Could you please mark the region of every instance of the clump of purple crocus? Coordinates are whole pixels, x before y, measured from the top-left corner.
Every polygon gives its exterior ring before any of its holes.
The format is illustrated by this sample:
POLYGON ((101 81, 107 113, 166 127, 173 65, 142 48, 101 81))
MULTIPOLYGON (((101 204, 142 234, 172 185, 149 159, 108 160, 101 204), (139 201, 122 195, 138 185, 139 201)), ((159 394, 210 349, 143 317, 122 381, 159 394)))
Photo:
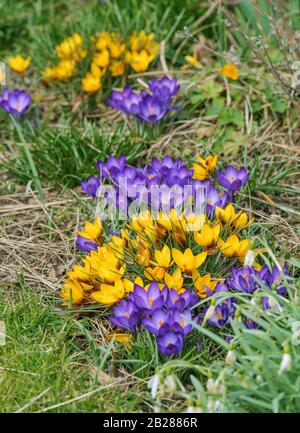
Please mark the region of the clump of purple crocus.
POLYGON ((18 89, 11 91, 5 88, 0 96, 0 106, 3 110, 12 115, 16 117, 19 117, 25 113, 29 107, 31 102, 31 96, 27 92, 18 89))
POLYGON ((129 330, 135 333, 137 326, 142 326, 156 337, 158 347, 161 353, 166 356, 177 355, 182 351, 185 336, 189 334, 193 329, 193 325, 200 319, 191 308, 200 300, 194 291, 186 290, 181 296, 174 290, 167 287, 160 289, 157 282, 152 282, 147 289, 135 284, 133 292, 129 294, 128 300, 121 300, 119 305, 113 307, 113 315, 109 317, 110 321, 118 326, 129 330))
MULTIPOLYGON (((248 265, 241 268, 233 268, 231 276, 227 278, 225 282, 219 282, 213 291, 205 287, 207 299, 214 298, 215 304, 211 303, 210 307, 206 305, 197 307, 197 303, 201 300, 194 291, 188 289, 181 295, 165 286, 161 289, 157 282, 152 282, 147 289, 135 284, 134 289, 129 295, 128 300, 121 300, 119 304, 113 308, 113 315, 109 316, 110 321, 114 324, 135 333, 142 326, 155 336, 159 351, 166 356, 179 355, 183 348, 185 336, 191 333, 197 323, 201 320, 211 326, 218 328, 225 328, 234 316, 238 305, 238 299, 231 295, 237 292, 241 292, 247 295, 250 300, 256 291, 267 290, 274 291, 279 295, 284 296, 288 293, 283 280, 285 274, 287 282, 291 281, 287 267, 284 267, 283 272, 276 266, 271 269, 265 265, 259 272, 248 265)), ((245 317, 244 324, 251 329, 259 328, 258 324, 249 317, 245 317)), ((262 306, 264 310, 270 310, 269 297, 262 297, 262 306)))
MULTIPOLYGON (((264 266, 259 272, 250 266, 244 266, 239 269, 234 267, 232 268, 231 277, 227 278, 226 284, 229 289, 234 292, 242 292, 246 294, 251 298, 256 291, 270 290, 270 295, 273 291, 278 295, 283 296, 287 296, 287 289, 284 284, 283 275, 285 276, 287 281, 290 282, 291 280, 287 266, 284 267, 282 273, 276 265, 271 270, 268 266, 264 266)), ((257 328, 259 325, 249 318, 245 317, 245 322, 248 328, 257 328)), ((262 306, 264 310, 270 309, 269 297, 262 297, 262 306)))
POLYGON ((149 93, 143 90, 140 92, 135 92, 130 86, 126 86, 122 91, 113 90, 109 99, 108 98, 108 103, 111 107, 120 111, 128 115, 132 115, 142 121, 153 124, 164 118, 169 111, 178 108, 175 106, 170 104, 171 99, 178 93, 180 87, 175 77, 171 79, 166 76, 161 79, 162 80, 153 79, 148 82, 149 93))

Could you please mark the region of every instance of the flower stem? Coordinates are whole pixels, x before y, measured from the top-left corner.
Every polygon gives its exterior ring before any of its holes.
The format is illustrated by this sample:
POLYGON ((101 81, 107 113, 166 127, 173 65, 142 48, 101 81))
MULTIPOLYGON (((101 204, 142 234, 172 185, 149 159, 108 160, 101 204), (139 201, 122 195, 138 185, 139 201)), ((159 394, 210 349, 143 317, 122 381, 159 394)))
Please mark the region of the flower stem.
POLYGON ((40 199, 43 203, 44 199, 44 195, 38 174, 36 167, 34 162, 29 148, 26 142, 20 125, 16 120, 14 116, 10 115, 11 120, 16 129, 27 160, 32 174, 34 184, 39 196, 40 199))

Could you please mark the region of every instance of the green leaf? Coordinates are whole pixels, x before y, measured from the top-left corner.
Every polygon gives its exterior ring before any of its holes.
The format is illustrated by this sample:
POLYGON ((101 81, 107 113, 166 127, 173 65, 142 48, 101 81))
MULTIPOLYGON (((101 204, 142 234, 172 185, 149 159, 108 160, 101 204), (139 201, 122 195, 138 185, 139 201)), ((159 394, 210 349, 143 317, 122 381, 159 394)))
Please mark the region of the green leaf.
POLYGON ((272 101, 272 109, 276 112, 280 113, 284 113, 288 110, 289 104, 289 103, 286 99, 282 98, 277 98, 272 101))
POLYGON ((202 94, 204 99, 213 99, 219 96, 219 95, 223 90, 223 86, 219 83, 218 83, 213 80, 209 80, 205 82, 204 82, 202 86, 201 85, 202 94))
POLYGON ((206 112, 206 115, 209 116, 214 116, 220 114, 223 109, 224 109, 225 103, 224 99, 220 98, 215 98, 209 106, 206 112))
POLYGON ((244 121, 243 116, 235 107, 231 107, 221 112, 218 122, 219 125, 224 125, 233 124, 237 126, 242 128, 244 124, 244 121))

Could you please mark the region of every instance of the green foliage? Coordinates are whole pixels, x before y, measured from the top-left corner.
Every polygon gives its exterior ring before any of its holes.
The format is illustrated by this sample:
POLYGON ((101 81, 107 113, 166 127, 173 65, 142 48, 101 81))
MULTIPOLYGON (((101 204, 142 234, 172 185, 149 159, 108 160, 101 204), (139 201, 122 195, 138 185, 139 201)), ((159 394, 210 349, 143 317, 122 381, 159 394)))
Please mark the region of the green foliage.
MULTIPOLYGON (((119 156, 125 153, 129 162, 134 163, 140 156, 146 146, 145 140, 141 137, 136 137, 129 132, 126 126, 118 128, 113 135, 106 129, 87 123, 83 132, 70 127, 60 129, 54 128, 54 129, 38 131, 32 135, 27 130, 27 139, 32 141, 31 153, 41 181, 73 187, 79 185, 81 180, 86 178, 96 172, 96 159, 106 160, 109 155, 113 154, 119 156)), ((22 183, 27 183, 32 180, 32 176, 28 162, 21 148, 21 152, 17 157, 13 157, 2 166, 6 169, 18 179, 22 183)))

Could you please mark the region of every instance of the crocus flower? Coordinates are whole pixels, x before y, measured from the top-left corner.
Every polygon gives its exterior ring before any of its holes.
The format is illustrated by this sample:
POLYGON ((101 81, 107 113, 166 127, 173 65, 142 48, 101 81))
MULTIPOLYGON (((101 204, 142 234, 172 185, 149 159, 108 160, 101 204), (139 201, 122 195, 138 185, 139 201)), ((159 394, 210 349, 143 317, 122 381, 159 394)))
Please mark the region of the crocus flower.
POLYGON ((84 192, 88 195, 94 197, 98 196, 97 195, 98 188, 100 187, 101 182, 99 177, 92 176, 86 181, 81 181, 81 185, 84 192))
POLYGON ((252 293, 257 290, 259 286, 257 282, 258 274, 255 269, 249 266, 244 266, 240 269, 234 267, 232 268, 231 277, 227 279, 227 283, 230 288, 237 291, 241 291, 247 293, 252 293))
POLYGON ((175 77, 171 79, 166 76, 159 80, 157 79, 153 79, 148 82, 148 85, 153 94, 158 94, 161 98, 163 100, 167 102, 178 93, 180 87, 175 77))
POLYGON ((152 317, 146 317, 142 319, 142 322, 144 326, 148 331, 154 335, 158 335, 159 330, 168 319, 169 317, 169 313, 162 309, 159 309, 155 310, 151 316, 152 317))
POLYGON ((27 111, 31 102, 31 97, 26 91, 15 89, 17 90, 10 91, 6 88, 0 96, 0 107, 10 114, 14 115, 15 117, 19 117, 27 111))
POLYGON ((184 339, 183 331, 180 325, 176 323, 172 325, 165 323, 159 330, 157 338, 157 344, 160 351, 163 355, 167 356, 174 355, 178 355, 182 351, 184 339))
POLYGON ((184 336, 185 336, 193 330, 193 323, 195 323, 199 320, 199 316, 197 316, 193 318, 192 316, 192 312, 188 309, 181 311, 175 309, 172 314, 170 318, 170 323, 176 323, 180 325, 182 329, 184 336))
POLYGON ((148 290, 146 292, 145 288, 139 286, 139 285, 135 284, 133 293, 130 293, 130 298, 142 312, 146 314, 152 312, 157 309, 162 308, 167 298, 168 292, 167 286, 162 290, 159 289, 158 283, 154 281, 149 286, 148 290))
POLYGON ((23 75, 29 66, 31 61, 31 58, 25 58, 23 57, 19 54, 18 54, 14 57, 9 57, 8 59, 8 63, 11 69, 15 71, 21 75, 23 75))
MULTIPOLYGON (((233 316, 235 311, 235 306, 233 298, 228 298, 223 301, 218 303, 214 308, 213 314, 208 317, 207 322, 212 326, 220 328, 226 326, 230 320, 233 316)), ((208 296, 215 294, 221 294, 216 296, 216 300, 223 294, 228 292, 228 287, 223 283, 218 283, 213 293, 210 294, 208 290, 208 296)))
POLYGON ((166 115, 169 110, 169 107, 157 94, 151 95, 148 94, 144 96, 139 104, 138 110, 135 115, 141 120, 151 123, 155 123, 160 120, 166 115))
POLYGON ((125 328, 134 332, 137 325, 139 321, 138 315, 138 311, 135 304, 130 300, 125 300, 121 300, 119 305, 115 306, 113 309, 113 316, 108 317, 111 322, 116 325, 120 327, 125 328))
POLYGON ((246 184, 248 180, 248 173, 245 167, 243 167, 238 170, 236 170, 233 166, 229 165, 224 171, 225 172, 219 171, 217 173, 218 179, 220 184, 226 189, 230 192, 232 193, 236 191, 246 184))
POLYGON ((76 241, 76 245, 78 249, 85 252, 89 252, 93 250, 97 250, 98 246, 98 244, 93 241, 86 238, 82 236, 78 235, 77 234, 76 241))

